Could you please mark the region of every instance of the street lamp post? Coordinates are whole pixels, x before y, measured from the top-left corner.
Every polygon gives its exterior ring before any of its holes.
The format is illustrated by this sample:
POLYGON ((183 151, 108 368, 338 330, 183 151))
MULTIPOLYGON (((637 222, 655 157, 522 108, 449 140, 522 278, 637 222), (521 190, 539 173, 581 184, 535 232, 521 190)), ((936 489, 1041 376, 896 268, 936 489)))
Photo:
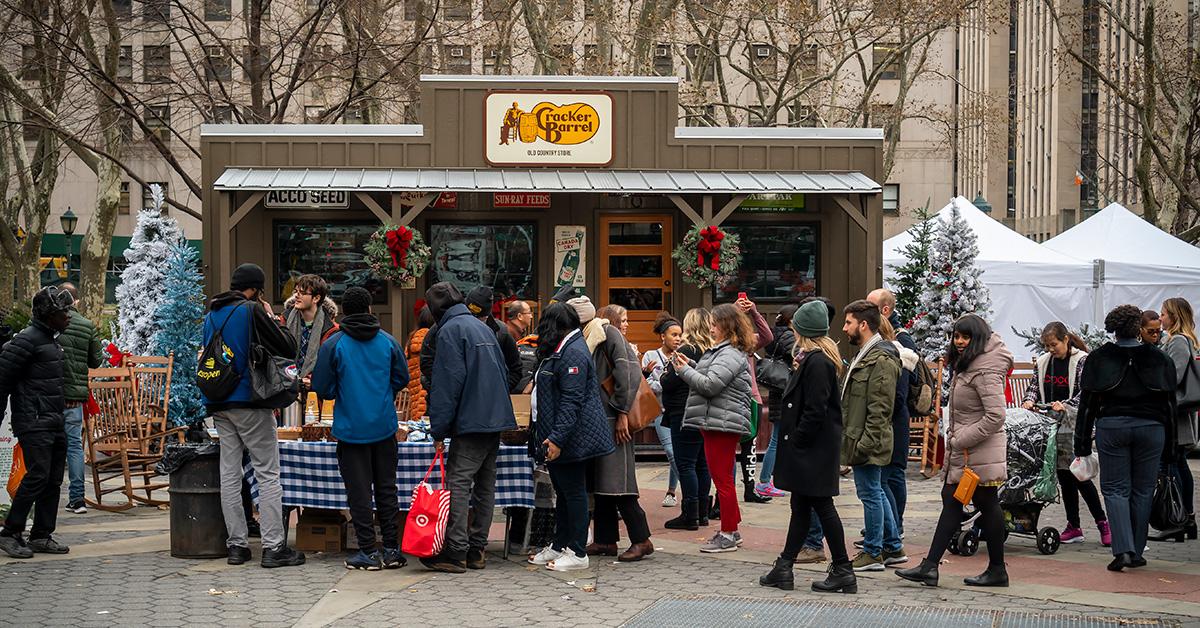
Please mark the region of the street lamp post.
POLYGON ((70 271, 71 259, 73 255, 73 244, 72 237, 77 225, 78 219, 69 206, 67 210, 60 218, 60 224, 66 240, 66 267, 67 281, 71 281, 70 271))

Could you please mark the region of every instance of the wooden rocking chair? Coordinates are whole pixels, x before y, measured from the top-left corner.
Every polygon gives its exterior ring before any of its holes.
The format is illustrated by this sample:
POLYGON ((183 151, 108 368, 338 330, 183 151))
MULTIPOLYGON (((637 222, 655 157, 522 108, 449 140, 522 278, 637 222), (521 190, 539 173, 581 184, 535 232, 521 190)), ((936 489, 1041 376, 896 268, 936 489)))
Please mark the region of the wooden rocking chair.
POLYGON ((137 402, 131 369, 126 368, 89 369, 88 381, 89 389, 98 407, 98 411, 85 418, 84 435, 86 460, 92 471, 95 499, 86 499, 88 505, 99 510, 112 511, 128 510, 138 504, 159 505, 169 502, 152 498, 153 491, 167 487, 167 483, 152 483, 150 478, 159 475, 153 468, 161 458, 161 453, 147 454, 142 452, 143 440, 140 436, 137 421, 137 402), (104 496, 120 492, 126 498, 121 503, 103 503, 104 496), (145 491, 145 497, 135 495, 134 490, 145 491), (142 482, 136 486, 134 479, 139 477, 142 482))
POLYGON ((135 412, 138 443, 141 453, 162 455, 164 446, 172 439, 179 443, 185 442, 186 427, 172 427, 169 418, 168 406, 170 398, 171 374, 173 367, 173 352, 166 357, 156 356, 127 356, 123 364, 131 369, 134 393, 136 397, 135 412))
MULTIPOLYGON (((937 463, 936 450, 939 437, 938 421, 941 414, 941 397, 940 390, 934 390, 934 410, 932 414, 922 417, 910 417, 909 461, 919 463, 921 473, 927 477, 932 477, 937 474, 940 467, 937 463)), ((941 363, 927 363, 935 382, 940 382, 942 374, 941 363)))

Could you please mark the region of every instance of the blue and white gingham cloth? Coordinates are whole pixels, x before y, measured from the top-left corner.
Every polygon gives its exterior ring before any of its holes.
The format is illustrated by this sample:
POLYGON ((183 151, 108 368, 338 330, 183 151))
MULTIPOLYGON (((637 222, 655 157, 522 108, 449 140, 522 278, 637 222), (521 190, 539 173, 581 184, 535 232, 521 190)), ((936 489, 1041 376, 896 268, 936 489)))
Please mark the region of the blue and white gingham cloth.
MULTIPOLYGON (((339 470, 335 442, 278 441, 280 456, 280 479, 283 490, 283 506, 340 510, 348 508, 344 483, 339 470)), ((533 462, 528 456, 527 447, 501 445, 497 460, 495 507, 534 508, 533 462)), ((434 445, 429 442, 420 443, 400 442, 398 446, 398 462, 397 473, 399 508, 408 511, 413 490, 422 479, 434 457, 434 445)), ((258 490, 251 466, 247 463, 245 467, 246 478, 250 483, 253 497, 257 502, 258 490)), ((440 486, 440 470, 436 466, 430 474, 430 482, 436 487, 440 486)), ((446 446, 447 453, 453 445, 452 439, 446 446)))

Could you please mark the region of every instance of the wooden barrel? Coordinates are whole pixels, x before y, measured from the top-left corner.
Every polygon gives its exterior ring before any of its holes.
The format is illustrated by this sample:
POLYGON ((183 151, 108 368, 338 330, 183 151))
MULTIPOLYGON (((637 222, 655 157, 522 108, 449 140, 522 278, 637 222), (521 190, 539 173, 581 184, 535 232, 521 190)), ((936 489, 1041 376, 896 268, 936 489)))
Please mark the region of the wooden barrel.
POLYGON ((520 117, 519 128, 519 136, 522 142, 527 143, 532 143, 537 139, 538 131, 537 120, 535 114, 531 113, 522 113, 520 117))

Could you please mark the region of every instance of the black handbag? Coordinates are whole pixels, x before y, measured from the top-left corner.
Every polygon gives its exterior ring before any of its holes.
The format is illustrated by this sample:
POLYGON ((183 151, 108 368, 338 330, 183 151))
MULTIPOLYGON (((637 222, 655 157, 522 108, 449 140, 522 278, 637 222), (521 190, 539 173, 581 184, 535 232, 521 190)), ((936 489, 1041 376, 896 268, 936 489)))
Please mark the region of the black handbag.
POLYGON ((1182 494, 1174 477, 1167 474, 1160 474, 1153 494, 1149 521, 1150 525, 1157 530, 1164 531, 1171 531, 1180 529, 1186 525, 1188 517, 1183 502, 1182 494))
POLYGON ((789 362, 778 358, 768 356, 757 361, 755 366, 756 378, 759 385, 777 391, 781 391, 786 387, 791 371, 789 362))
POLYGON ((272 403, 282 403, 284 407, 295 401, 299 394, 300 377, 295 357, 285 357, 272 355, 257 339, 257 333, 252 331, 252 345, 249 358, 251 387, 253 400, 272 403))

